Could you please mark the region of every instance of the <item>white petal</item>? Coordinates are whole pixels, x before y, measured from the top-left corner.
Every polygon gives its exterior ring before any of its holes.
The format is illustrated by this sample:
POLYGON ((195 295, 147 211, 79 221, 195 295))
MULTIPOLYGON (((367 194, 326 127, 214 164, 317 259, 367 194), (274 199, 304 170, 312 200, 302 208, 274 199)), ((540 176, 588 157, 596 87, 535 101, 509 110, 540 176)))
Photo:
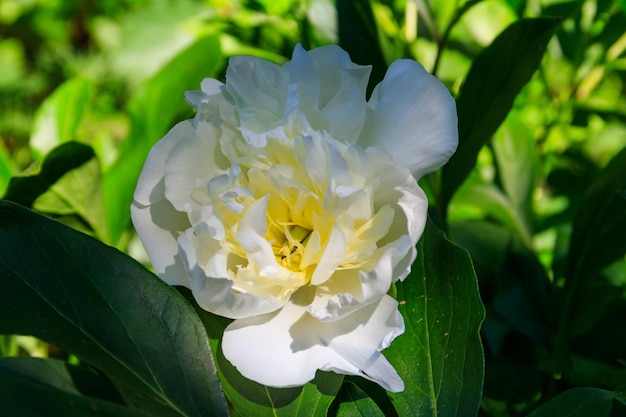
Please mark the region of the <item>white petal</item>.
POLYGON ((345 235, 339 226, 335 223, 332 228, 327 242, 320 260, 313 273, 311 280, 311 285, 320 285, 329 279, 337 268, 342 262, 344 260, 346 245, 345 235))
POLYGON ((131 216, 133 224, 152 263, 155 273, 166 282, 171 285, 181 285, 188 286, 183 264, 178 253, 177 237, 190 226, 186 215, 175 210, 168 201, 163 199, 149 206, 142 205, 135 201, 131 207, 131 216))
MULTIPOLYGON (((311 87, 317 86, 318 90, 315 95, 319 112, 318 119, 318 124, 312 122, 313 127, 327 131, 335 138, 344 142, 353 141, 363 127, 366 109, 365 94, 372 66, 363 66, 353 63, 347 53, 335 44, 314 49, 308 52, 316 71, 319 82, 312 83, 302 75, 298 83, 299 89, 309 92, 311 87), (309 89, 305 89, 307 85, 309 89)), ((298 46, 294 52, 294 60, 298 51, 298 46)))
POLYGON ((433 76, 426 72, 419 63, 409 60, 397 60, 390 66, 382 82, 376 86, 370 99, 365 124, 358 142, 362 147, 377 146, 387 151, 401 165, 407 168, 418 178, 439 168, 449 159, 456 149, 458 142, 458 134, 456 108, 454 100, 444 85, 433 76))
POLYGON ((198 187, 204 188, 210 179, 221 174, 226 163, 219 150, 219 131, 213 126, 207 123, 201 122, 196 129, 181 132, 182 136, 172 148, 165 162, 165 195, 178 211, 188 211, 187 205, 191 200, 192 191, 198 187))
MULTIPOLYGON (((200 307, 215 314, 234 319, 249 317, 265 314, 276 310, 284 303, 272 296, 260 296, 239 293, 232 291, 233 281, 223 276, 215 277, 208 275, 204 267, 197 262, 196 249, 193 244, 194 234, 190 229, 178 239, 178 248, 183 265, 187 275, 187 285, 192 291, 195 299, 200 307)), ((223 267, 211 266, 208 271, 224 271, 223 267)), ((221 262, 227 263, 226 257, 222 257, 221 262)), ((219 262, 220 259, 211 258, 213 262, 219 262)))
POLYGON ((289 302, 280 311, 259 317, 237 320, 226 328, 222 342, 222 347, 225 357, 246 377, 267 386, 278 387, 301 386, 313 379, 318 369, 335 371, 344 374, 358 375, 378 383, 386 389, 397 392, 403 390, 403 383, 394 369, 380 353, 393 339, 404 332, 402 317, 397 310, 397 302, 386 295, 380 302, 371 304, 342 320, 327 323, 323 323, 306 313, 304 306, 289 302))
POLYGON ((186 120, 177 124, 159 141, 152 148, 149 153, 139 178, 138 182, 134 195, 134 200, 139 203, 145 206, 161 200, 164 196, 163 181, 166 169, 166 162, 173 148, 186 137, 194 134, 194 129, 193 124, 190 120, 186 120), (163 189, 156 191, 155 189, 158 186, 163 189))

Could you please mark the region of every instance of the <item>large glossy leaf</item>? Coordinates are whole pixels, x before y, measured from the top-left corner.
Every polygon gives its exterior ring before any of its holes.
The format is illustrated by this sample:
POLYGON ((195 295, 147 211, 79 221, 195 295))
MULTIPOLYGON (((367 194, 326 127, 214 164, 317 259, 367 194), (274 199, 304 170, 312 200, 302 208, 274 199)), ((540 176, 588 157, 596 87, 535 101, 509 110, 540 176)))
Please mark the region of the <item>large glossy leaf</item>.
POLYGON ((623 394, 604 390, 597 388, 573 388, 561 394, 535 410, 526 417, 551 417, 555 416, 564 417, 617 417, 625 415, 626 411, 623 394))
POLYGON ((0 333, 32 335, 56 345, 97 369, 109 378, 129 406, 162 416, 188 416, 227 415, 226 409, 215 370, 205 329, 191 306, 174 290, 129 257, 83 234, 12 203, 0 201, 0 333))
POLYGON ((468 254, 461 248, 453 244, 429 221, 418 245, 419 254, 410 276, 397 286, 397 296, 406 326, 405 334, 399 337, 384 351, 385 355, 398 371, 405 384, 405 392, 390 395, 400 416, 434 416, 441 417, 464 416, 476 416, 482 390, 484 363, 482 346, 479 335, 479 329, 485 314, 478 292, 476 277, 468 254))
POLYGON ((4 415, 17 416, 47 416, 62 415, 68 417, 101 415, 115 417, 146 417, 150 415, 136 409, 132 409, 122 404, 119 395, 108 381, 92 372, 57 360, 25 357, 0 358, 0 409, 4 415))
POLYGON ((74 78, 65 82, 54 91, 43 103, 39 108, 35 116, 34 125, 30 143, 31 147, 43 154, 64 142, 76 139, 75 132, 86 109, 87 104, 93 95, 94 87, 92 81, 82 78, 74 78))
POLYGON ((551 18, 520 19, 506 29, 475 59, 457 98, 457 106, 459 122, 459 145, 457 151, 443 169, 441 198, 442 207, 445 208, 456 190, 469 174, 475 164, 479 150, 491 137, 505 118, 512 106, 515 98, 537 69, 549 41, 559 23, 559 19, 551 18))
POLYGON ((77 142, 69 142, 61 145, 56 148, 47 155, 41 164, 39 171, 35 173, 29 173, 11 178, 8 188, 2 199, 13 201, 27 207, 31 207, 37 198, 47 191, 55 183, 67 173, 81 166, 91 160, 95 155, 91 147, 77 142))
POLYGON ((128 109, 132 122, 132 131, 130 136, 124 143, 120 153, 121 157, 105 175, 103 181, 107 217, 110 229, 111 242, 116 242, 130 222, 129 208, 138 177, 150 149, 169 129, 183 111, 192 116, 192 108, 185 102, 184 92, 188 90, 199 90, 203 78, 213 76, 221 58, 218 37, 213 35, 206 35, 201 37, 175 57, 157 73, 137 88, 128 105, 128 109))

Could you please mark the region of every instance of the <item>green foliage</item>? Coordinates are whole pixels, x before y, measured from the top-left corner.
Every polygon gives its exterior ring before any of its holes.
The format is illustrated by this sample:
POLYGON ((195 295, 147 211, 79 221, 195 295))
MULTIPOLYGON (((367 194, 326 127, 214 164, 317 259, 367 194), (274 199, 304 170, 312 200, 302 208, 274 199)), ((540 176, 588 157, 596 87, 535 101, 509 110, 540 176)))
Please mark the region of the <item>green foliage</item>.
POLYGON ((11 415, 40 415, 55 410, 64 415, 145 415, 338 416, 414 415, 516 417, 625 415, 626 335, 619 326, 626 314, 626 104, 626 7, 624 1, 487 0, 483 1, 297 0, 269 1, 189 0, 182 2, 148 0, 84 2, 2 0, 0 18, 0 196, 66 224, 50 220, 9 202, 0 203, 0 354, 0 378, 0 409, 11 415), (429 223, 418 246, 419 254, 411 275, 396 288, 407 330, 384 353, 406 382, 406 392, 393 395, 362 379, 321 372, 305 387, 278 389, 265 387, 243 378, 221 353, 218 340, 229 321, 201 310, 186 289, 173 290, 116 248, 142 259, 128 215, 133 191, 147 153, 175 122, 194 116, 182 93, 198 89, 203 77, 223 78, 228 56, 249 53, 282 64, 299 41, 307 49, 337 41, 357 63, 374 65, 370 91, 395 58, 417 59, 448 86, 457 100, 460 140, 458 151, 444 168, 421 182, 431 198, 433 220, 447 235, 429 223), (11 334, 35 335, 28 342, 11 334))
MULTIPOLYGON (((3 284, 0 332, 12 334, 30 334, 72 352, 87 364, 97 369, 110 380, 128 406, 162 416, 181 416, 227 415, 226 406, 219 386, 205 329, 192 308, 177 292, 127 256, 93 239, 11 203, 1 202, 0 207, 0 276, 3 284)), ((39 379, 45 381, 46 366, 33 371, 39 379)))
POLYGON ((401 338, 385 351, 386 356, 398 371, 412 395, 398 394, 391 395, 400 416, 416 415, 425 416, 467 416, 476 415, 481 392, 483 369, 483 353, 478 330, 484 318, 484 311, 479 297, 476 279, 469 257, 465 251, 447 240, 441 231, 429 222, 418 246, 419 258, 414 264, 411 276, 397 286, 401 311, 406 321, 406 333, 409 337, 401 338))

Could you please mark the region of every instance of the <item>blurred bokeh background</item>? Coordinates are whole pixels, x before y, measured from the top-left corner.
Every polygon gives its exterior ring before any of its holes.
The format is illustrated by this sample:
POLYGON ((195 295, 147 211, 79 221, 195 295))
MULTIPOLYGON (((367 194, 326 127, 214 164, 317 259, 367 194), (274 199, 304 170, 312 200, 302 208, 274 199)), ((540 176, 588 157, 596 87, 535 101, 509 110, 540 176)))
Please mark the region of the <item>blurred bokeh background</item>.
MULTIPOLYGON (((358 63, 374 65, 372 83, 378 82, 393 59, 414 58, 441 79, 456 97, 476 57, 508 26, 522 19, 553 15, 561 20, 537 70, 519 94, 502 125, 479 152, 476 166, 453 196, 445 214, 437 211, 438 173, 421 181, 433 199, 433 216, 454 240, 472 254, 488 316, 482 331, 487 361, 482 414, 492 416, 525 415, 536 403, 571 386, 586 385, 614 389, 626 383, 626 368, 616 360, 626 360, 625 295, 626 281, 624 191, 609 205, 603 184, 609 182, 624 190, 626 123, 626 1, 486 0, 482 1, 416 0, 333 1, 329 0, 100 0, 0 0, 0 196, 8 189, 11 178, 37 172, 50 151, 71 140, 91 147, 96 157, 34 201, 33 208, 61 220, 143 260, 127 213, 136 181, 149 148, 178 121, 193 116, 193 109, 184 102, 184 91, 197 89, 205 76, 223 80, 228 56, 245 54, 261 57, 280 64, 288 60, 297 42, 307 49, 336 42, 344 46, 358 63), (576 267, 573 258, 587 262, 576 267)), ((5 338, 4 354, 48 355, 48 346, 29 339, 5 338)))

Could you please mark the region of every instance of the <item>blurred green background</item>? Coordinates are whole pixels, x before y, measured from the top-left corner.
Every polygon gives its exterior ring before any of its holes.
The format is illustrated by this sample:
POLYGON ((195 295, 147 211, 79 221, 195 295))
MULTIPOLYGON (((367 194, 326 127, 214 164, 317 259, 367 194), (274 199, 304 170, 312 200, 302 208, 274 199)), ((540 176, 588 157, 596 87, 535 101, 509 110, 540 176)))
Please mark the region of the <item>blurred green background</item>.
MULTIPOLYGON (((459 186, 442 198, 442 172, 433 174, 420 182, 432 199, 432 217, 452 239, 471 253, 488 315, 482 330, 487 367, 480 414, 487 416, 520 416, 569 387, 590 386, 613 390, 626 386, 626 300, 626 262, 624 254, 626 235, 626 1, 483 0, 357 1, 306 0, 208 1, 105 0, 96 2, 73 0, 0 0, 0 195, 10 196, 11 177, 25 178, 44 169, 46 158, 63 158, 65 153, 83 152, 85 164, 58 179, 51 188, 28 203, 38 211, 65 222, 146 262, 129 221, 129 207, 138 175, 150 147, 178 121, 193 116, 193 109, 184 102, 184 91, 198 89, 203 77, 223 78, 229 55, 255 55, 280 64, 288 60, 297 42, 308 49, 335 42, 343 46, 357 63, 373 64, 372 86, 381 79, 388 64, 399 58, 416 58, 457 96, 476 58, 511 24, 527 18, 553 16, 561 19, 551 35, 537 71, 516 97, 502 124, 477 152, 477 162, 468 177, 458 177, 459 186), (57 147, 72 140, 90 147, 66 149, 57 147)), ((47 345, 25 338, 5 338, 4 354, 54 355, 47 345)), ((527 48, 532 62, 532 39, 520 39, 508 49, 527 48)), ((527 62, 523 58, 512 66, 511 77, 527 62)), ((475 105, 478 115, 483 107, 479 88, 475 105)), ((460 151, 454 158, 474 160, 460 151)), ((487 92, 490 79, 481 79, 487 92)))

